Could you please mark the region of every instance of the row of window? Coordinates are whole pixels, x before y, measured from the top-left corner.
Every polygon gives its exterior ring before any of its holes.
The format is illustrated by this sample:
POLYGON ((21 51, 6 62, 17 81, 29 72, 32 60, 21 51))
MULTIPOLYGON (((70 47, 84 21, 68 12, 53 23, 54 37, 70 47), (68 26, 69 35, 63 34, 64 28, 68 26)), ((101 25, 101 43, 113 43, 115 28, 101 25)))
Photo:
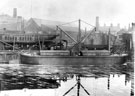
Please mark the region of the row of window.
POLYGON ((28 41, 29 42, 38 41, 39 39, 37 38, 40 38, 40 40, 45 40, 46 38, 45 39, 46 36, 41 35, 43 36, 31 35, 19 35, 21 36, 16 35, 12 36, 14 35, 0 35, 0 40, 8 41, 12 41, 12 42, 16 41, 27 42, 28 41))
POLYGON ((6 41, 33 41, 33 38, 31 37, 19 37, 21 36, 17 37, 5 36, 4 39, 6 41))
MULTIPOLYGON (((38 37, 36 35, 35 37, 29 36, 5 36, 2 38, 6 41, 33 41, 38 40, 38 37)), ((42 36, 42 38, 43 38, 43 37, 42 36)))

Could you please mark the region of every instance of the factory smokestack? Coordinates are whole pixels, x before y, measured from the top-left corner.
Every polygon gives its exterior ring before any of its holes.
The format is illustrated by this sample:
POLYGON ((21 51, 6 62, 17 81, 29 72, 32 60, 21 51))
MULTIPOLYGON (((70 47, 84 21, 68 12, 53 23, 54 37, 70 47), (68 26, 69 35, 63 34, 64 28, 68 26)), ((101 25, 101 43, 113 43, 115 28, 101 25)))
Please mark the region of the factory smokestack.
POLYGON ((99 31, 99 17, 97 15, 96 20, 96 31, 99 31))
POLYGON ((17 16, 17 8, 14 8, 13 11, 13 18, 16 18, 17 16))
POLYGON ((132 23, 132 30, 135 30, 135 23, 132 23))

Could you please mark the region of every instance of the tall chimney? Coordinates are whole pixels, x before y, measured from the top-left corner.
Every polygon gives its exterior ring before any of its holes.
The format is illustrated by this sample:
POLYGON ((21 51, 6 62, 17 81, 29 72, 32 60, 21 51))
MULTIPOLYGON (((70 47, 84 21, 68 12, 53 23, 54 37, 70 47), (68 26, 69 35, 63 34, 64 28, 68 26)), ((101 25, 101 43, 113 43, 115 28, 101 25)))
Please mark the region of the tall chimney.
POLYGON ((113 27, 113 24, 111 22, 110 27, 113 27))
POLYGON ((117 27, 120 28, 120 24, 118 22, 117 27))
POLYGON ((132 30, 135 30, 135 23, 132 23, 132 30))
POLYGON ((104 27, 106 27, 106 24, 104 22, 104 27))
POLYGON ((16 18, 17 16, 17 8, 14 8, 13 11, 13 18, 16 18))
POLYGON ((99 17, 97 15, 96 20, 96 31, 99 31, 99 17))

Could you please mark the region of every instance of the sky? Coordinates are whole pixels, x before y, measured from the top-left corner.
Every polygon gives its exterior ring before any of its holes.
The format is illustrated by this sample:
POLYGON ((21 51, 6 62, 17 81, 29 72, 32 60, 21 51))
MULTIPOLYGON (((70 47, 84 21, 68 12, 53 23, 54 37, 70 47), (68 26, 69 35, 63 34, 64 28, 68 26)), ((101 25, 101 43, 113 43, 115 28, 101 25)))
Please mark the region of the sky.
POLYGON ((8 14, 12 16, 13 14, 13 8, 17 8, 18 13, 16 14, 19 16, 21 16, 27 19, 31 18, 39 18, 49 20, 61 21, 68 22, 76 20, 81 19, 93 25, 95 25, 95 20, 96 16, 100 16, 99 17, 100 24, 101 26, 105 24, 109 26, 112 22, 113 25, 117 25, 117 23, 120 23, 121 27, 123 27, 127 26, 133 22, 135 22, 135 14, 134 10, 135 8, 134 3, 135 5, 135 0, 1 0, 0 7, 0 14, 8 14))

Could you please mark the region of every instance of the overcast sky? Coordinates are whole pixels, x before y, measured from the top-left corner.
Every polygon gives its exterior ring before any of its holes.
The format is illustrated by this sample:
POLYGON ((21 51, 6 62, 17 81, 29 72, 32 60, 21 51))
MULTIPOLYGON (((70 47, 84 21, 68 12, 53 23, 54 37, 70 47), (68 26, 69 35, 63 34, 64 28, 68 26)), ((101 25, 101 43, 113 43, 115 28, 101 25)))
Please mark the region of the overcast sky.
POLYGON ((124 26, 128 26, 129 23, 135 22, 135 0, 1 0, 0 5, 0 14, 8 14, 12 16, 12 9, 17 7, 18 15, 28 19, 29 18, 33 17, 51 20, 62 21, 66 21, 68 22, 79 19, 79 18, 93 25, 95 25, 95 17, 98 16, 100 17, 100 25, 104 25, 102 24, 106 23, 106 25, 110 25, 110 23, 113 23, 115 25, 118 23, 120 23, 122 27, 124 26))

